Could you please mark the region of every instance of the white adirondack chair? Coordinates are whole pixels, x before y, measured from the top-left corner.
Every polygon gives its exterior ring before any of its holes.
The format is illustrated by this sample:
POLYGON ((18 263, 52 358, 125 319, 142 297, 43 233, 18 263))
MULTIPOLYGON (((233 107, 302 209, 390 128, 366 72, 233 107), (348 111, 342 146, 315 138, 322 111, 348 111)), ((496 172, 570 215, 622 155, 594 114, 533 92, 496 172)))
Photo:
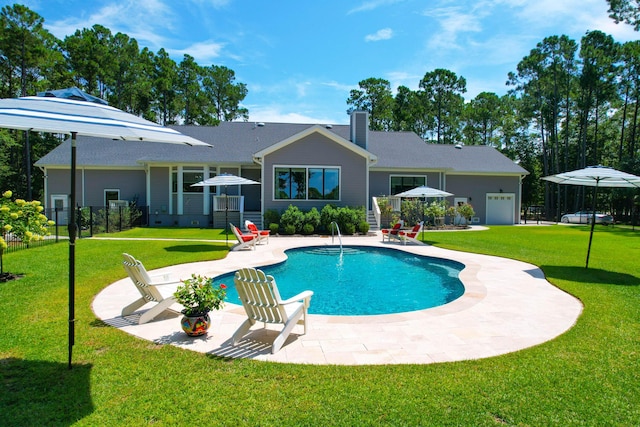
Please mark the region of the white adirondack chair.
POLYGON ((232 339, 233 345, 237 344, 256 322, 261 322, 275 324, 282 324, 283 328, 272 344, 272 354, 279 351, 296 324, 304 325, 304 333, 307 333, 307 312, 313 292, 308 290, 286 300, 281 299, 275 280, 272 276, 266 275, 263 271, 252 268, 242 268, 235 273, 234 280, 236 288, 248 318, 233 335, 232 339))
POLYGON ((124 307, 121 314, 124 316, 133 314, 135 311, 149 303, 154 303, 156 304, 140 315, 138 323, 141 324, 148 322, 156 317, 176 302, 173 295, 180 283, 178 279, 172 279, 167 275, 150 277, 142 263, 127 253, 123 253, 123 265, 133 283, 141 295, 141 298, 124 307))
POLYGON ((232 247, 231 251, 236 251, 241 249, 248 248, 255 250, 255 245, 258 240, 259 236, 252 234, 243 234, 241 230, 237 227, 230 223, 230 226, 239 243, 232 247))

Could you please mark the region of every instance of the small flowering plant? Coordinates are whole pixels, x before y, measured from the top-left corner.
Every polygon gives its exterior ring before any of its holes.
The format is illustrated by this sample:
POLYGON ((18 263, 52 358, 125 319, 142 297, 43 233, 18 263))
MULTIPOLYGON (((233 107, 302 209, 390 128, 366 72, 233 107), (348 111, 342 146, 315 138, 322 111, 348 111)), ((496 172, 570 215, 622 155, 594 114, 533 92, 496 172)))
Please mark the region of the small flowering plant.
POLYGON ((226 285, 221 283, 218 287, 213 285, 213 279, 200 275, 192 274, 191 278, 182 281, 182 283, 174 294, 177 302, 184 306, 182 313, 187 316, 202 315, 207 313, 213 309, 218 310, 223 307, 226 294, 226 285))

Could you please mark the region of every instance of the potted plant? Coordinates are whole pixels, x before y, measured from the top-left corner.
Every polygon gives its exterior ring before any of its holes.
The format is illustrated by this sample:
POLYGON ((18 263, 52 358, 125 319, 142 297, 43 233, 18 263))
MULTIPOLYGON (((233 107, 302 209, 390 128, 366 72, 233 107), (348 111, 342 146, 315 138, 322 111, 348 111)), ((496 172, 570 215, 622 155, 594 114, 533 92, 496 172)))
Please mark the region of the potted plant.
POLYGON ((181 321, 181 325, 186 334, 190 336, 199 336, 205 334, 209 328, 210 324, 210 319, 208 313, 213 309, 217 310, 223 307, 226 294, 226 287, 223 283, 218 286, 213 286, 213 279, 200 275, 192 274, 191 278, 184 280, 177 290, 174 294, 175 300, 185 308, 181 311, 184 315, 181 321))

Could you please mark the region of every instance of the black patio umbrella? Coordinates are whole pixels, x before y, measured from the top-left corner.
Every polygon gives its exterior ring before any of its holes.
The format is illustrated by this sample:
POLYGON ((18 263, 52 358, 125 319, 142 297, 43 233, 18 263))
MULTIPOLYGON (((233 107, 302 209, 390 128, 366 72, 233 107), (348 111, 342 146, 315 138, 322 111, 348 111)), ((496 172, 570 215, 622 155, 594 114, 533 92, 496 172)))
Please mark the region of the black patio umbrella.
POLYGON ((76 139, 77 135, 125 140, 148 141, 191 145, 210 146, 210 145, 191 137, 184 135, 173 129, 167 128, 107 105, 104 101, 86 94, 88 100, 82 100, 58 98, 54 94, 78 93, 72 89, 46 92, 43 96, 0 99, 0 127, 4 128, 71 135, 71 176, 69 228, 69 340, 68 365, 71 369, 72 351, 75 339, 75 311, 74 307, 75 291, 75 251, 76 229, 75 209, 76 199, 76 139))
POLYGON ((597 192, 599 187, 627 188, 640 188, 640 177, 611 168, 600 166, 592 166, 581 169, 562 173, 541 178, 541 179, 560 184, 575 185, 594 187, 594 197, 593 201, 591 227, 587 253, 586 258, 585 268, 588 268, 590 252, 596 218, 596 200, 597 192))

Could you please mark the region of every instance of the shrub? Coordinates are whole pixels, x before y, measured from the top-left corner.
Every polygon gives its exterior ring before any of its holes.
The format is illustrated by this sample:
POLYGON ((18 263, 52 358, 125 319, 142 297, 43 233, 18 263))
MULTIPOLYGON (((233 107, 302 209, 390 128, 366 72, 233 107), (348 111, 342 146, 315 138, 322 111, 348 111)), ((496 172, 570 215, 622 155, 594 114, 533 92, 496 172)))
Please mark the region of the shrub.
POLYGON ((305 235, 309 235, 313 234, 314 230, 314 229, 313 225, 309 223, 305 223, 302 229, 302 233, 305 235))
POLYGON ((280 217, 281 217, 279 212, 273 209, 268 209, 264 214, 264 224, 274 224, 272 223, 279 224, 280 222, 280 217))
POLYGON ((363 221, 359 223, 358 228, 361 233, 366 234, 368 233, 370 226, 368 222, 364 221, 363 221))
POLYGON ((55 224, 42 213, 44 209, 39 201, 32 201, 28 202, 22 199, 11 200, 13 193, 10 191, 4 191, 0 200, 0 273, 4 273, 3 269, 2 256, 7 246, 5 239, 6 233, 11 233, 25 243, 33 241, 43 240, 45 235, 49 235, 48 226, 55 224))
POLYGON ((417 199, 404 199, 401 204, 401 214, 405 221, 405 225, 411 225, 416 223, 422 221, 423 217, 424 204, 421 200, 417 199))
POLYGON ((303 225, 305 216, 303 212, 299 210, 299 208, 293 205, 289 205, 287 209, 282 215, 280 219, 280 224, 285 230, 286 234, 293 234, 302 230, 303 225), (291 233, 287 232, 289 226, 292 226, 295 230, 291 233))
POLYGON ((389 227, 393 218, 392 217, 393 210, 392 206, 387 197, 378 197, 377 202, 380 212, 381 225, 384 227, 389 227))
POLYGON ((321 220, 321 216, 317 209, 314 206, 311 210, 304 214, 304 222, 305 226, 307 224, 311 225, 314 230, 320 225, 321 220))
POLYGON ((344 225, 343 234, 346 235, 353 235, 355 232, 356 228, 354 224, 352 223, 348 223, 344 225))
POLYGON ((338 212, 336 208, 330 204, 326 204, 322 209, 320 215, 321 229, 325 231, 330 232, 330 226, 331 222, 336 221, 337 223, 338 216, 338 212))
POLYGON ((459 205, 456 209, 458 214, 462 217, 466 219, 467 223, 471 223, 471 219, 475 214, 475 212, 473 208, 470 204, 466 203, 465 204, 459 205))
POLYGON ((284 226, 284 233, 287 235, 291 235, 295 234, 296 230, 295 226, 291 224, 284 226))
POLYGON ((277 223, 270 223, 269 225, 269 229, 272 235, 278 234, 279 230, 279 224, 277 223))

